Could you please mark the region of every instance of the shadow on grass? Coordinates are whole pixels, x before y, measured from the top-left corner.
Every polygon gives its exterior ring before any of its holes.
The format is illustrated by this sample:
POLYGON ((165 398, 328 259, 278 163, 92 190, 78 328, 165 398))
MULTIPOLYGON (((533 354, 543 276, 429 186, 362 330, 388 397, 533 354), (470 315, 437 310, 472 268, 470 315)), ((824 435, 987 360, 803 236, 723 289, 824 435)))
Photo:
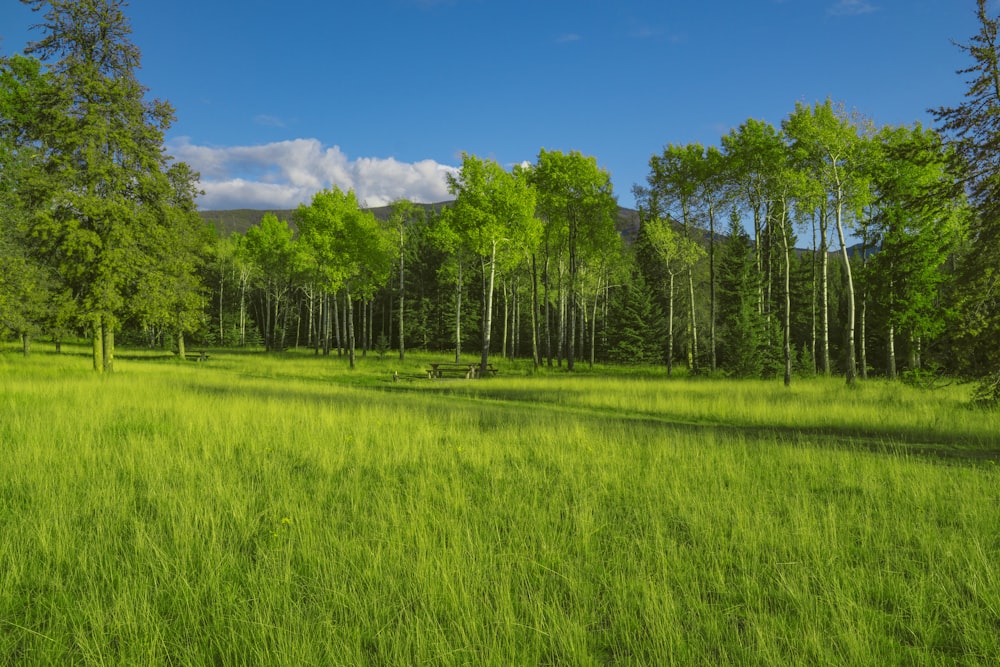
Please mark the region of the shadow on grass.
POLYGON ((557 412, 593 424, 595 428, 606 428, 609 422, 642 427, 661 432, 665 430, 701 437, 709 435, 724 439, 867 452, 883 455, 924 457, 943 461, 995 465, 1000 459, 1000 443, 972 443, 959 436, 951 437, 920 431, 898 431, 836 427, 798 427, 774 425, 741 425, 686 421, 668 415, 622 411, 576 405, 572 400, 573 390, 538 392, 523 389, 496 391, 471 390, 479 380, 429 380, 413 376, 395 382, 388 378, 363 385, 355 384, 325 383, 340 390, 335 395, 281 388, 247 387, 232 389, 209 385, 191 385, 194 391, 231 396, 234 392, 260 399, 315 403, 318 408, 349 409, 372 404, 371 392, 406 398, 407 402, 418 398, 426 405, 443 410, 473 410, 522 419, 526 428, 538 420, 537 411, 557 412))

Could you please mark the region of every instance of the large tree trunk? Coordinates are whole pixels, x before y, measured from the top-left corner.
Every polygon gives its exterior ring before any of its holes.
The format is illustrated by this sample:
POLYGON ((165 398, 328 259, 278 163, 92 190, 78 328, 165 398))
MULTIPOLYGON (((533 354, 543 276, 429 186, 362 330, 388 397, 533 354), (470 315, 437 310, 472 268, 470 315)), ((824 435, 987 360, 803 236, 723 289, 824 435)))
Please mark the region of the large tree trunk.
POLYGON ((496 260, 497 250, 497 242, 494 240, 489 261, 487 284, 484 294, 484 321, 482 335, 482 346, 480 375, 486 377, 490 349, 494 287, 495 279, 496 260))
POLYGON ((178 354, 181 361, 186 361, 186 355, 185 340, 183 330, 178 329, 176 337, 177 341, 178 350, 178 354))
POLYGON ((841 206, 838 201, 836 212, 836 221, 838 237, 841 248, 841 257, 843 262, 847 284, 847 318, 846 329, 847 339, 846 343, 847 355, 846 381, 849 385, 855 383, 856 375, 855 328, 856 324, 855 317, 855 297, 852 272, 843 230, 842 211, 841 206))
POLYGON ((503 302, 503 320, 502 343, 502 358, 508 358, 508 336, 512 328, 510 325, 510 291, 506 283, 502 282, 503 302))
POLYGON ((569 225, 569 290, 568 309, 570 326, 569 331, 567 353, 567 369, 573 372, 575 362, 576 328, 577 296, 577 277, 576 238, 578 225, 574 216, 570 216, 569 225))
POLYGON ((92 328, 92 352, 93 370, 98 373, 104 372, 103 333, 99 318, 95 318, 92 328))
POLYGON ((264 298, 264 329, 263 333, 265 349, 266 352, 270 351, 273 346, 271 316, 271 291, 269 287, 265 287, 264 298))
POLYGON ((562 367, 565 354, 566 340, 566 330, 567 300, 565 287, 560 276, 559 286, 558 309, 557 341, 556 348, 556 359, 558 368, 562 367))
POLYGON ((553 365, 553 359, 551 335, 551 308, 549 290, 549 268, 550 262, 548 252, 548 246, 546 241, 546 252, 545 263, 543 267, 543 287, 544 309, 545 343, 545 354, 547 361, 547 365, 550 369, 553 365))
POLYGON ((249 270, 243 269, 240 275, 240 312, 239 319, 240 341, 240 346, 245 348, 246 342, 246 327, 247 319, 246 296, 249 278, 249 270))
POLYGON ((831 364, 829 334, 829 256, 827 240, 827 225, 825 204, 820 212, 820 222, 821 242, 820 246, 821 268, 821 296, 822 318, 822 341, 823 345, 822 366, 824 376, 829 376, 831 372, 831 364))
MULTIPOLYGON (((689 264, 687 268, 688 281, 689 319, 687 324, 688 344, 687 360, 689 369, 695 374, 698 369, 698 338, 696 318, 696 304, 693 277, 693 265, 689 264)), ((691 241, 692 237, 689 221, 689 213, 687 205, 682 205, 682 222, 685 238, 691 241)))
POLYGON ((114 331, 106 317, 102 324, 103 342, 103 365, 105 373, 113 373, 114 369, 114 358, 115 346, 114 331))
POLYGON ((567 361, 567 370, 574 371, 576 339, 577 341, 576 304, 575 295, 571 286, 567 309, 569 325, 569 330, 567 338, 567 349, 566 353, 567 361))
POLYGON ((688 266, 688 278, 690 309, 688 326, 690 337, 690 348, 688 362, 689 367, 693 373, 697 373, 698 369, 698 336, 696 318, 696 307, 695 294, 693 280, 693 267, 688 266))
POLYGON ((818 301, 817 278, 817 261, 818 255, 816 241, 816 221, 814 215, 812 222, 813 249, 811 267, 811 336, 810 343, 811 347, 810 351, 812 358, 812 371, 814 375, 818 369, 817 348, 817 309, 818 301))
POLYGON ((713 374, 717 369, 716 340, 716 321, 717 313, 716 290, 715 265, 715 248, 714 213, 714 206, 709 206, 709 269, 710 291, 710 369, 713 374))
POLYGON ((280 317, 281 328, 277 343, 277 350, 282 353, 286 347, 286 335, 289 327, 290 303, 282 306, 282 302, 287 298, 289 302, 291 298, 290 292, 291 290, 291 277, 289 277, 289 287, 276 296, 275 313, 275 325, 277 326, 280 317))
MULTIPOLYGON (((340 316, 340 341, 343 346, 337 353, 339 357, 350 353, 351 339, 351 335, 348 331, 348 324, 353 322, 353 318, 354 310, 351 306, 351 295, 345 288, 344 293, 344 311, 340 316)), ((338 298, 337 304, 337 308, 340 308, 340 302, 338 298)))
POLYGON ((536 369, 540 366, 540 348, 539 337, 538 314, 539 305, 538 302, 538 287, 537 264, 535 253, 532 253, 532 278, 531 311, 532 345, 533 364, 536 369))
POLYGON ((511 357, 513 359, 517 358, 521 353, 522 345, 522 330, 521 319, 522 315, 521 296, 518 286, 518 281, 514 281, 512 300, 511 325, 512 334, 511 357))
POLYGON ((352 303, 349 289, 345 289, 345 293, 347 329, 347 338, 349 362, 349 367, 354 370, 356 361, 355 346, 354 309, 352 303))
POLYGON ((361 358, 368 358, 368 297, 361 297, 361 358))
POLYGON ((220 346, 225 345, 224 324, 223 293, 224 291, 224 270, 220 270, 219 293, 219 342, 220 346))
POLYGON ((589 366, 593 368, 595 360, 597 317, 600 294, 601 294, 601 281, 599 278, 595 293, 592 312, 590 334, 590 361, 589 366))
POLYGON ((785 210, 783 207, 782 220, 782 233, 784 257, 784 267, 785 271, 784 280, 784 339, 783 343, 784 363, 784 386, 789 387, 791 383, 792 365, 791 346, 790 303, 790 271, 791 267, 788 235, 784 227, 786 218, 785 210))
POLYGON ((668 340, 667 365, 668 377, 672 375, 672 371, 674 351, 674 303, 675 299, 674 276, 674 272, 668 269, 669 277, 668 319, 668 340))
POLYGON ((404 277, 405 273, 404 254, 402 250, 403 244, 403 232, 401 226, 400 233, 400 264, 399 269, 400 273, 399 292, 399 306, 398 337, 399 357, 400 361, 405 361, 405 329, 404 324, 405 302, 405 282, 404 277))
POLYGON ((460 257, 457 261, 458 267, 456 294, 455 346, 455 363, 461 362, 461 321, 462 303, 463 281, 463 272, 460 257))
POLYGON ((862 380, 867 380, 867 362, 866 339, 866 321, 867 299, 867 290, 862 290, 861 304, 859 311, 858 322, 859 330, 858 334, 859 358, 859 373, 862 380))
POLYGON ((866 326, 866 317, 868 293, 867 261, 868 247, 868 243, 867 232, 864 233, 862 243, 862 276, 863 280, 861 302, 859 316, 859 369, 861 380, 867 380, 867 373, 866 326))
POLYGON ((327 318, 327 326, 332 326, 332 332, 326 332, 327 344, 327 354, 329 354, 329 348, 331 344, 335 343, 337 348, 338 356, 342 356, 342 348, 340 319, 339 308, 339 297, 338 293, 334 293, 327 296, 327 307, 328 311, 327 318))

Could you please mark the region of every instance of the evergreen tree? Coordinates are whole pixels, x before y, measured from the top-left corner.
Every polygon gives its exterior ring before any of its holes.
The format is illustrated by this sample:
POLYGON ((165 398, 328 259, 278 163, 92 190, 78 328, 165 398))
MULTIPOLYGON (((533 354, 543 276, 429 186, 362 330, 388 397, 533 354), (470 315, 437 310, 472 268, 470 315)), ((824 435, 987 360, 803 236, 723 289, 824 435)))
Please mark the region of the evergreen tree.
POLYGON ((730 220, 727 239, 722 248, 719 269, 719 301, 720 345, 719 355, 720 367, 738 377, 760 377, 765 371, 766 334, 764 317, 759 310, 758 295, 759 284, 755 256, 751 240, 740 224, 735 214, 730 220))
POLYGON ((612 362, 635 365, 663 363, 665 340, 664 341, 665 320, 662 312, 652 296, 652 292, 637 267, 634 267, 627 284, 614 292, 611 304, 609 318, 617 325, 610 339, 609 357, 612 362))
MULTIPOLYGON (((31 107, 23 106, 18 111, 27 116, 28 139, 42 149, 46 179, 33 191, 27 207, 27 224, 37 252, 46 257, 81 308, 82 321, 93 332, 94 370, 113 370, 114 332, 119 328, 151 257, 158 255, 177 233, 171 228, 181 217, 161 214, 173 205, 170 193, 179 191, 170 182, 167 157, 163 151, 163 134, 173 119, 173 109, 166 102, 145 100, 146 90, 135 77, 140 64, 140 50, 129 40, 130 26, 123 12, 124 0, 21 0, 35 11, 42 12, 42 40, 30 43, 25 52, 36 55, 49 66, 52 82, 43 105, 35 98, 31 107)), ((197 176, 188 170, 185 175, 193 181, 197 176)), ((180 191, 190 193, 193 188, 183 186, 180 191)))
POLYGON ((958 303, 962 318, 962 330, 958 336, 965 349, 966 363, 963 370, 982 379, 980 397, 995 403, 1000 401, 1000 271, 1000 159, 1000 19, 988 13, 988 0, 977 0, 977 14, 981 29, 967 44, 958 46, 974 61, 969 67, 958 72, 969 77, 965 101, 954 107, 943 107, 934 111, 942 132, 948 137, 961 163, 965 177, 963 183, 975 208, 967 243, 959 268, 962 286, 958 293, 958 303))

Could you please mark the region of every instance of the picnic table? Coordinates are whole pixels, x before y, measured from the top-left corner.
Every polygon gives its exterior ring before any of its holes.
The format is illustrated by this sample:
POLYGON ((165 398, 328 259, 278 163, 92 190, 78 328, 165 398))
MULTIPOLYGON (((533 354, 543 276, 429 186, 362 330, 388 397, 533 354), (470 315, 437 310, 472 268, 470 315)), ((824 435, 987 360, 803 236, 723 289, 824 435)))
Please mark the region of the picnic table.
MULTIPOLYGON (((430 368, 426 371, 429 379, 440 378, 447 376, 463 377, 466 379, 474 379, 480 377, 481 366, 480 362, 437 362, 429 364, 430 368)), ((486 368, 487 375, 495 375, 498 371, 489 363, 486 368)))

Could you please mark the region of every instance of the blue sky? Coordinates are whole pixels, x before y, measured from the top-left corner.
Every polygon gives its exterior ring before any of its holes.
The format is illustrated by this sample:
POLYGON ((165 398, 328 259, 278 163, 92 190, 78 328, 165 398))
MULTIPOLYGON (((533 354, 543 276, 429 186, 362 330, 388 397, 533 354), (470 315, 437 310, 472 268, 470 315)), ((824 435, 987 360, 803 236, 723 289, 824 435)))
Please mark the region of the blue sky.
MULTIPOLYGON (((960 103, 966 85, 955 71, 969 64, 952 40, 965 44, 977 31, 974 0, 613 0, 368 0, 358 3, 323 0, 163 1, 135 0, 127 10, 144 61, 140 79, 153 96, 169 100, 177 109, 177 121, 167 134, 168 151, 202 173, 202 208, 292 208, 329 184, 352 189, 372 207, 403 197, 425 202, 448 200, 444 175, 458 165, 463 150, 508 165, 535 159, 541 147, 591 155, 610 172, 621 205, 633 206, 632 185, 645 182, 649 157, 668 143, 718 144, 721 136, 750 117, 780 124, 798 102, 812 103, 830 98, 883 124, 932 123, 927 108, 960 103)), ((14 0, 1 0, 0 5, 0 54, 17 53, 40 34, 27 29, 41 18, 14 0)))

